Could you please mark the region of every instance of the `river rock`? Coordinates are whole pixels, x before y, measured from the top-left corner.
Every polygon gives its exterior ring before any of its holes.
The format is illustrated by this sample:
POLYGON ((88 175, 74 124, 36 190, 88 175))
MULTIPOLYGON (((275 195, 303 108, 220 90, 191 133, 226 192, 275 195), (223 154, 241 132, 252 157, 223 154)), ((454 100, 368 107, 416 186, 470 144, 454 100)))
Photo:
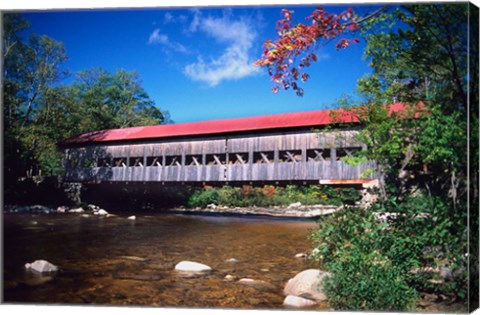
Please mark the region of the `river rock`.
POLYGON ((52 212, 54 212, 54 210, 49 208, 45 206, 39 205, 33 205, 31 206, 24 206, 15 208, 14 212, 20 212, 18 213, 26 212, 39 213, 48 214, 52 212))
POLYGON ((307 256, 307 254, 305 253, 299 253, 295 255, 295 258, 306 258, 307 256))
POLYGON ((279 289, 275 286, 267 282, 260 280, 251 279, 247 278, 243 278, 238 281, 239 285, 240 284, 246 285, 254 288, 260 291, 267 291, 274 292, 278 290, 279 289))
POLYGON ((236 280, 236 277, 232 275, 229 274, 225 276, 224 279, 226 281, 232 281, 236 280))
POLYGON ((94 213, 96 215, 105 215, 105 216, 109 214, 106 210, 102 209, 99 210, 94 213))
POLYGON ((301 202, 298 202, 290 204, 287 208, 290 209, 294 208, 298 208, 302 206, 301 202))
POLYGON ((288 295, 284 300, 283 305, 291 307, 299 308, 306 307, 310 307, 316 305, 318 302, 298 296, 288 295))
POLYGON ((182 261, 176 265, 175 268, 176 271, 185 272, 199 273, 203 273, 208 272, 212 270, 212 268, 206 265, 197 262, 187 261, 182 261))
POLYGON ((136 216, 131 216, 126 219, 130 220, 136 220, 136 216))
POLYGON ((284 293, 286 296, 291 295, 301 297, 320 302, 321 301, 328 300, 323 291, 322 282, 324 278, 331 275, 330 273, 326 272, 316 269, 309 269, 303 271, 298 274, 293 278, 288 281, 284 289, 284 293))
POLYGON ((63 206, 59 206, 59 208, 58 206, 56 210, 57 212, 58 213, 63 213, 67 212, 68 208, 69 207, 63 206))
POLYGON ((97 211, 101 209, 99 206, 92 204, 88 204, 87 207, 89 210, 94 212, 97 211))
POLYGON ((58 267, 45 260, 37 260, 33 262, 25 264, 25 268, 28 270, 31 270, 42 273, 54 272, 58 271, 58 267))
POLYGON ((82 208, 76 208, 68 210, 68 213, 83 213, 86 211, 82 208))
POLYGON ((227 263, 235 263, 239 262, 239 260, 235 258, 230 258, 224 261, 227 263))

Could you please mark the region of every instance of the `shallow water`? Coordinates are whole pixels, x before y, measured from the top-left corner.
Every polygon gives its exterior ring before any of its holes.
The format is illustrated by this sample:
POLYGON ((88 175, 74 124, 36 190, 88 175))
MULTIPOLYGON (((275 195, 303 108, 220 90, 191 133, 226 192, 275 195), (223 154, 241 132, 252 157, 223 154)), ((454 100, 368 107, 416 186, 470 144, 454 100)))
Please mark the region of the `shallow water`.
MULTIPOLYGON (((287 281, 301 271, 316 264, 294 257, 298 253, 310 250, 309 229, 317 227, 315 221, 277 219, 256 217, 249 217, 122 213, 114 217, 84 216, 77 214, 36 215, 30 214, 5 214, 3 223, 4 235, 4 302, 28 304, 135 305, 170 307, 249 308, 284 308, 282 291, 287 281), (174 271, 174 265, 183 260, 196 261, 210 266, 215 270, 210 274, 186 279, 174 271), (58 266, 61 270, 52 276, 39 276, 25 270, 24 264, 38 259, 45 259, 58 266), (265 281, 274 286, 255 288, 223 279, 228 274, 239 278, 248 278, 265 281), (133 214, 137 216, 135 222, 126 218, 133 214), (227 262, 231 258, 235 258, 238 262, 227 262)), ((315 309, 322 309, 328 306, 321 304, 315 309)))

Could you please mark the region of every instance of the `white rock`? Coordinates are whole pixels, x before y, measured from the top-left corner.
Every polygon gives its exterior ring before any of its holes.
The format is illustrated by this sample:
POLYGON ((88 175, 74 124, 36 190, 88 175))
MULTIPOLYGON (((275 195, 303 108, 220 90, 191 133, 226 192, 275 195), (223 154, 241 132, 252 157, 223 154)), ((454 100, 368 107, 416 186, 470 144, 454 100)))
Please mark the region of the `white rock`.
POLYGON ((89 210, 96 211, 94 210, 98 210, 101 208, 96 205, 92 204, 88 204, 87 206, 89 210))
POLYGON ((110 214, 106 211, 107 210, 101 209, 99 210, 94 214, 99 215, 106 215, 110 214))
POLYGON ((76 208, 68 210, 68 213, 82 213, 86 211, 82 208, 76 208))
POLYGON ((59 213, 65 213, 68 209, 68 207, 64 206, 59 206, 56 211, 59 213))
POLYGON ((304 307, 308 307, 313 306, 317 304, 315 301, 300 297, 291 295, 288 295, 285 299, 283 303, 283 305, 287 306, 300 308, 304 307))
POLYGON ((207 209, 213 209, 213 210, 217 208, 217 205, 216 205, 212 203, 213 204, 208 204, 207 207, 207 209))
POLYGON ((299 253, 295 255, 295 258, 306 258, 307 256, 307 254, 303 253, 299 253))
POLYGON ((237 278, 234 276, 229 274, 225 276, 224 279, 224 280, 229 281, 233 281, 237 278))
POLYGON ((303 271, 298 274, 293 278, 288 281, 284 289, 284 293, 286 296, 290 295, 302 297, 317 301, 321 301, 328 300, 324 293, 323 290, 322 282, 324 278, 331 275, 330 273, 324 272, 317 269, 309 269, 303 271))
POLYGON ((25 268, 28 269, 36 271, 41 273, 50 272, 54 272, 58 271, 58 267, 45 260, 37 260, 33 262, 25 264, 25 268))
POLYGON ((182 261, 176 265, 175 268, 176 271, 187 272, 207 272, 212 270, 212 268, 206 265, 197 262, 187 261, 182 261))
POLYGON ((131 216, 126 219, 130 220, 136 220, 136 216, 131 216))
POLYGON ((294 208, 298 208, 302 206, 301 202, 298 202, 290 204, 287 208, 290 209, 294 208))
POLYGON ((225 262, 230 263, 235 263, 239 262, 239 260, 235 258, 230 258, 226 260, 225 261, 225 262))

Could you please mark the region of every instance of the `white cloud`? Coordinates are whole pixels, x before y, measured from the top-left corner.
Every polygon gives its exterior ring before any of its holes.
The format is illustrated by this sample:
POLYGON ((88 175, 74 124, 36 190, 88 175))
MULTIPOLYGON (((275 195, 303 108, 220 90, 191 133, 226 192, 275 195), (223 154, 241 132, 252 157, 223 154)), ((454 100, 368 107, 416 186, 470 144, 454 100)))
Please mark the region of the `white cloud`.
POLYGON ((222 18, 208 17, 203 17, 199 10, 193 10, 194 16, 189 28, 189 32, 202 32, 217 41, 218 43, 227 45, 218 57, 211 58, 207 63, 202 56, 198 56, 197 62, 187 65, 184 69, 184 74, 193 80, 207 83, 211 87, 215 86, 224 80, 230 80, 239 79, 256 73, 259 71, 252 65, 253 61, 249 56, 249 52, 257 35, 253 28, 253 21, 243 18, 236 20, 231 19, 226 13, 222 18))
POLYGON ((167 42, 168 42, 168 36, 164 34, 160 34, 160 29, 157 28, 150 34, 148 42, 150 44, 157 44, 159 43, 163 44, 167 42))
POLYGON ((175 22, 175 19, 172 13, 168 12, 167 11, 164 15, 164 21, 163 19, 164 24, 167 24, 175 22))
POLYGON ((160 44, 168 48, 178 52, 187 52, 187 51, 186 47, 181 44, 176 42, 170 41, 168 35, 160 33, 160 29, 157 28, 151 33, 149 37, 148 44, 160 44))

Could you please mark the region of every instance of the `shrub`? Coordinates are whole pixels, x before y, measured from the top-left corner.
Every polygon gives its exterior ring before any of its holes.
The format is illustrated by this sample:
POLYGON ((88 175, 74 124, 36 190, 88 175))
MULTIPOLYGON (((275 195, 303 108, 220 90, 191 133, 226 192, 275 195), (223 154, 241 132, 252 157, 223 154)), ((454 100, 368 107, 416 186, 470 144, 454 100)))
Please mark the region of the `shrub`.
POLYGON ((362 300, 361 309, 392 310, 399 310, 407 307, 414 296, 411 292, 418 291, 425 291, 441 293, 454 293, 461 299, 466 296, 467 278, 466 258, 464 259, 466 240, 463 232, 462 213, 453 212, 446 202, 439 198, 419 194, 415 196, 408 196, 400 200, 392 198, 382 204, 378 203, 367 209, 348 207, 320 220, 318 229, 311 234, 316 246, 311 256, 327 269, 336 275, 329 282, 330 289, 327 294, 334 307, 341 309, 359 309, 358 301, 351 301, 355 295, 362 300), (376 301, 376 296, 380 296, 384 293, 376 282, 392 286, 392 296, 383 298, 387 302, 376 301), (440 267, 448 267, 451 275, 448 279, 440 279, 440 267), (382 214, 383 220, 376 219, 376 214, 382 214), (365 295, 368 290, 376 293, 372 295, 365 295), (405 294, 405 300, 398 297, 405 294))
POLYGON ((217 204, 218 203, 219 195, 217 190, 213 188, 208 188, 200 190, 195 190, 191 195, 188 201, 188 206, 191 207, 199 207, 204 208, 209 204, 213 203, 217 204))
POLYGON ((329 268, 333 276, 324 280, 324 290, 329 299, 330 304, 337 310, 364 310, 387 311, 402 311, 411 309, 416 296, 416 291, 408 286, 407 282, 403 279, 402 274, 391 262, 388 258, 376 251, 370 251, 352 245, 352 247, 343 249, 339 254, 339 258, 329 264, 329 268))

